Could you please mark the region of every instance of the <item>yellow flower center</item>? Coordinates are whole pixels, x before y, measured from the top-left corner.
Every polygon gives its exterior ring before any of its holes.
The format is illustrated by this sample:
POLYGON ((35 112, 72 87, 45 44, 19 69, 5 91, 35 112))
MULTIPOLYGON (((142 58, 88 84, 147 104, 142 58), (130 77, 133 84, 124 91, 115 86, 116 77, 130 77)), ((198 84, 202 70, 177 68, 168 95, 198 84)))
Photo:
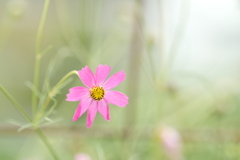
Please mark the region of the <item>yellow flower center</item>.
POLYGON ((91 89, 90 88, 91 93, 91 97, 95 100, 99 101, 100 100, 104 97, 105 92, 103 88, 101 87, 95 87, 91 89))

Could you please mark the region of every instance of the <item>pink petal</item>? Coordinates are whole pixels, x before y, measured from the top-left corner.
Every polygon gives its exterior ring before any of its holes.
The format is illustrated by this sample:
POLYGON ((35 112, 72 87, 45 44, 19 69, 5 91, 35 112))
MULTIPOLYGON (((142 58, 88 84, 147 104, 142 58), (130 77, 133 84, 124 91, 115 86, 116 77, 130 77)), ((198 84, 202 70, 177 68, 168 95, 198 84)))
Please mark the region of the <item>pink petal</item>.
POLYGON ((95 79, 96 83, 97 86, 101 86, 104 82, 108 75, 111 69, 111 67, 106 65, 99 65, 96 71, 95 79))
POLYGON ((103 86, 105 90, 109 90, 115 87, 121 83, 125 78, 125 73, 122 71, 119 72, 111 76, 106 82, 103 86))
POLYGON ((69 94, 65 95, 67 96, 67 99, 65 100, 70 101, 78 101, 84 98, 89 95, 90 95, 90 92, 88 88, 82 87, 74 87, 69 89, 69 94))
POLYGON ((80 114, 81 107, 80 102, 76 110, 75 111, 74 115, 72 119, 72 121, 75 121, 79 118, 81 117, 79 116, 80 114))
POLYGON ((120 92, 116 91, 106 91, 106 92, 104 96, 104 97, 107 101, 107 102, 121 107, 125 107, 128 103, 128 97, 124 94, 120 92))
POLYGON ((73 117, 72 121, 75 121, 79 118, 84 114, 91 104, 93 100, 93 99, 89 97, 90 98, 83 99, 79 104, 77 108, 73 117))
POLYGON ((88 66, 86 66, 86 67, 79 71, 78 71, 80 78, 84 85, 90 88, 93 88, 91 87, 95 86, 95 81, 94 76, 92 72, 88 66))
POLYGON ((105 119, 108 121, 110 121, 110 113, 108 104, 106 100, 104 99, 103 99, 99 101, 98 104, 98 110, 100 113, 104 118, 105 119))
POLYGON ((89 106, 87 118, 87 126, 89 129, 92 125, 96 115, 97 111, 98 101, 93 100, 90 106, 89 106))

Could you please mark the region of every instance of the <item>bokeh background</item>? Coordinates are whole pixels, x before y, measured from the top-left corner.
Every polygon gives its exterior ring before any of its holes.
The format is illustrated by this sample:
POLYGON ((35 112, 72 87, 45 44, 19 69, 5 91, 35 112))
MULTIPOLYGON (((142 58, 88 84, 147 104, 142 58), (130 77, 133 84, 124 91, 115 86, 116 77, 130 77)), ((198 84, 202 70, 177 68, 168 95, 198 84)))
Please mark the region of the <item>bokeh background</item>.
MULTIPOLYGON (((82 160, 75 156, 80 153, 86 154, 93 160, 156 160, 160 159, 173 160, 240 160, 240 69, 240 0, 234 0, 96 0, 51 0, 43 33, 41 48, 51 47, 50 51, 44 55, 41 62, 40 81, 40 91, 44 91, 45 85, 53 86, 66 74, 72 70, 78 70, 87 65, 94 71, 99 64, 106 64, 112 66, 111 75, 123 69, 127 74, 126 80, 115 89, 129 96, 129 104, 124 109, 110 104, 111 116, 111 121, 107 122, 98 113, 91 129, 86 129, 86 117, 85 113, 77 122, 70 121, 79 102, 66 102, 65 98, 69 88, 83 85, 77 76, 73 76, 71 82, 66 85, 56 97, 57 101, 57 106, 53 114, 48 117, 48 125, 41 126, 60 158, 66 160, 82 160)), ((36 38, 43 8, 44 1, 16 0, 0 0, 0 84, 4 86, 31 116, 31 84, 33 80, 35 57, 36 38)), ((20 131, 20 127, 28 123, 1 92, 0 95, 0 160, 52 160, 51 156, 42 142, 30 127, 20 131)))

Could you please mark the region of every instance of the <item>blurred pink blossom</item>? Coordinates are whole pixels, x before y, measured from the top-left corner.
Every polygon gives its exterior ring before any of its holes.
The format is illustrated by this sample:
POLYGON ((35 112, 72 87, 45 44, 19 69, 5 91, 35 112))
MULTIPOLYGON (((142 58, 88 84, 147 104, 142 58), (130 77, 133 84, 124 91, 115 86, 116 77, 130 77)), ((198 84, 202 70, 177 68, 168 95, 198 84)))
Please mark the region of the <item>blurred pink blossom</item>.
POLYGON ((78 153, 77 155, 76 153, 74 160, 91 160, 90 156, 86 154, 82 153, 78 153))
POLYGON ((162 145, 169 158, 172 160, 182 160, 184 159, 182 155, 182 140, 180 135, 177 130, 174 129, 174 128, 167 126, 163 126, 165 127, 162 127, 159 134, 159 138, 161 139, 162 145))

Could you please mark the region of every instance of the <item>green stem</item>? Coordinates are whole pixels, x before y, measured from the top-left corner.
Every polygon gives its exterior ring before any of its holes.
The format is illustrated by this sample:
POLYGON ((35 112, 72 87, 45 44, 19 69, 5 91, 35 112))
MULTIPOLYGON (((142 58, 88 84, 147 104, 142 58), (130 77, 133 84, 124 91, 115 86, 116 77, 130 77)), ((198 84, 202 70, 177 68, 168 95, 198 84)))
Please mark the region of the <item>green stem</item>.
POLYGON ((58 89, 61 85, 62 84, 72 75, 74 74, 78 75, 78 72, 75 70, 72 71, 67 74, 54 86, 52 90, 48 95, 48 96, 43 105, 41 109, 38 114, 37 114, 35 119, 35 123, 37 123, 39 119, 43 114, 45 110, 49 104, 52 98, 53 97, 55 96, 58 89))
POLYGON ((10 93, 6 91, 6 89, 2 86, 0 84, 0 89, 4 94, 12 103, 17 109, 25 118, 27 120, 30 122, 32 122, 32 120, 24 110, 18 102, 14 99, 10 93))
POLYGON ((37 34, 36 45, 36 54, 40 54, 41 50, 40 47, 41 49, 41 44, 42 36, 43 28, 45 23, 48 10, 49 6, 49 4, 50 0, 45 0, 43 11, 40 23, 37 34))
POLYGON ((41 58, 43 56, 50 51, 53 47, 54 46, 50 45, 48 47, 44 49, 41 53, 41 58))
MULTIPOLYGON (((41 46, 41 42, 43 29, 46 19, 47 12, 49 7, 49 4, 50 0, 45 0, 43 11, 40 23, 37 34, 36 45, 36 51, 35 64, 34 77, 34 81, 33 83, 36 89, 38 89, 39 81, 40 64, 41 56, 41 49, 40 51, 41 46)), ((32 96, 32 108, 33 116, 35 115, 36 111, 37 101, 37 97, 35 93, 33 91, 32 96)))
POLYGON ((52 146, 47 138, 40 128, 36 127, 35 130, 36 132, 43 142, 48 149, 51 154, 55 160, 59 160, 59 159, 54 150, 52 146))
MULTIPOLYGON (((33 121, 24 110, 20 104, 14 99, 10 93, 6 91, 6 89, 2 86, 0 84, 0 89, 4 94, 13 104, 17 109, 25 118, 27 120, 31 123, 33 123, 33 121)), ((55 160, 59 160, 59 159, 56 155, 55 150, 54 152, 53 148, 49 142, 47 138, 38 126, 35 126, 34 129, 40 138, 46 146, 51 154, 54 158, 55 160)))
POLYGON ((163 67, 164 67, 162 71, 162 82, 164 87, 166 86, 169 80, 170 76, 170 72, 172 68, 178 52, 180 46, 185 35, 186 30, 188 21, 189 21, 191 5, 191 1, 189 0, 184 0, 181 5, 180 12, 177 25, 176 28, 173 38, 172 43, 171 41, 170 47, 168 53, 169 57, 166 63, 163 67))
POLYGON ((74 70, 72 71, 67 74, 54 86, 53 90, 56 90, 60 85, 61 87, 61 84, 65 82, 70 76, 74 74, 79 75, 78 72, 79 71, 74 70))
MULTIPOLYGON (((134 126, 134 122, 135 124, 136 122, 137 115, 136 115, 138 107, 137 106, 137 98, 139 93, 139 89, 140 79, 141 75, 139 67, 139 62, 142 56, 143 45, 142 38, 143 22, 143 16, 141 12, 135 12, 133 14, 133 22, 131 40, 131 45, 129 53, 129 67, 128 65, 129 71, 128 78, 129 80, 127 85, 128 87, 127 94, 131 100, 131 108, 130 106, 126 112, 126 124, 127 128, 132 128, 129 126, 134 126)), ((143 1, 141 0, 135 0, 134 3, 136 7, 136 9, 138 9, 142 12, 143 6, 143 1)))
POLYGON ((67 74, 55 85, 50 93, 49 95, 48 93, 48 97, 45 102, 41 110, 43 113, 44 111, 48 105, 52 97, 55 96, 58 89, 61 85, 62 84, 72 75, 74 74, 78 75, 78 72, 75 70, 72 71, 67 74))

